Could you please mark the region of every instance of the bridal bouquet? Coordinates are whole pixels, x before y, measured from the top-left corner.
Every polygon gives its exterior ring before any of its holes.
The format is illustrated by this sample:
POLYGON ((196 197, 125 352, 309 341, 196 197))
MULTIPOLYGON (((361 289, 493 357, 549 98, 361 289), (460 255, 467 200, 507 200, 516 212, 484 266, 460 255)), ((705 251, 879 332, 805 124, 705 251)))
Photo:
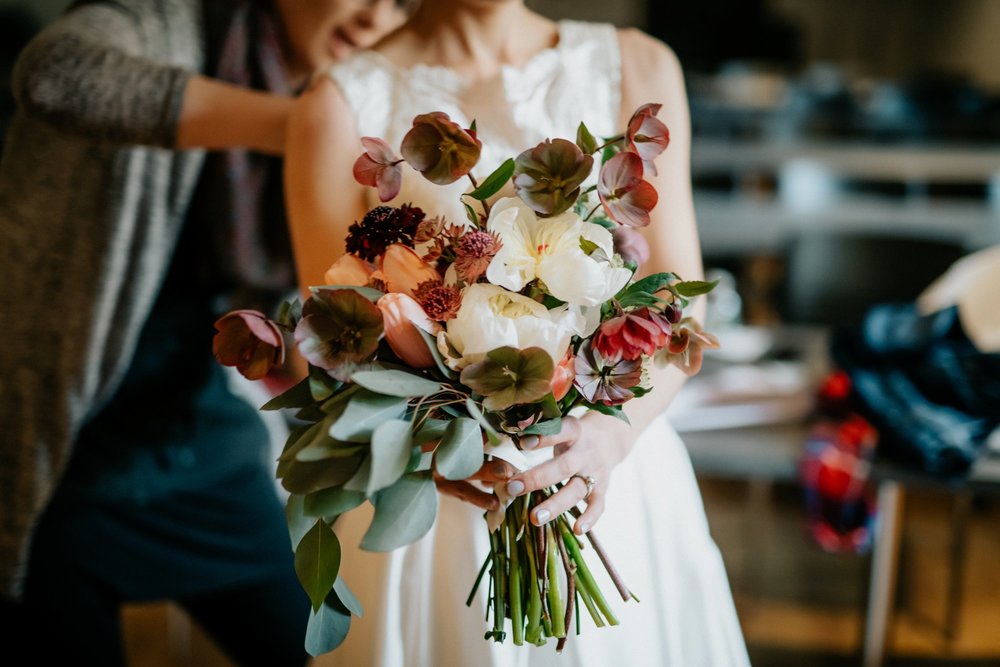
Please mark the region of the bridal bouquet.
MULTIPOLYGON (((654 360, 697 372, 703 347, 715 346, 715 339, 682 313, 690 298, 708 292, 714 285, 663 272, 632 280, 647 247, 635 228, 647 225, 658 194, 644 177, 668 143, 668 130, 656 116, 661 105, 650 104, 637 109, 623 134, 599 142, 581 123, 575 140, 550 139, 505 162, 480 183, 471 174, 482 148, 474 126, 466 130, 439 112, 416 116, 397 156, 383 140, 367 137, 353 173, 360 183, 377 188, 382 203, 398 196, 404 162, 434 184, 445 185, 467 177, 472 187, 462 198, 468 220, 446 220, 414 206, 378 206, 350 227, 345 250, 304 303, 287 303, 274 321, 252 310, 229 313, 216 322, 215 357, 253 379, 263 378, 283 357, 283 332, 288 332, 309 365, 309 376, 262 408, 296 410, 297 422, 278 461, 277 475, 290 494, 287 510, 297 573, 314 606, 305 644, 313 656, 330 650, 341 642, 360 606, 338 573, 342 552, 332 524, 338 516, 368 502, 375 512, 360 547, 385 552, 418 540, 432 527, 438 506, 435 479, 468 480, 491 456, 525 466, 520 438, 558 433, 565 416, 590 409, 625 419, 623 404, 650 391, 646 367, 654 360), (600 166, 595 185, 586 186, 597 156, 600 166), (495 197, 512 181, 514 197, 495 197)), ((492 546, 469 600, 487 573, 492 626, 486 637, 502 642, 509 632, 515 644, 565 643, 577 610, 585 610, 598 626, 618 623, 584 556, 585 542, 573 532, 574 512, 537 527, 527 519, 532 508, 558 489, 545 489, 510 499, 497 487, 502 508, 485 516, 492 546)), ((586 537, 625 601, 632 597, 590 532, 586 537)))

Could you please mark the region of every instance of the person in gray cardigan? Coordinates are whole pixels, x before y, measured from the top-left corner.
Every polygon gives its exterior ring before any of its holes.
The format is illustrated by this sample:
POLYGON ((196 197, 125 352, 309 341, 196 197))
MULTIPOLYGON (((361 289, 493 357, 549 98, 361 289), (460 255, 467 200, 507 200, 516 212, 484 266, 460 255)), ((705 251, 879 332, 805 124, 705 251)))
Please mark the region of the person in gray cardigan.
POLYGON ((118 615, 123 600, 179 599, 240 663, 301 664, 307 602, 294 576, 285 526, 266 457, 268 437, 255 410, 233 395, 211 357, 211 326, 223 296, 256 270, 249 259, 264 256, 261 209, 273 213, 247 152, 230 152, 215 171, 206 166, 206 149, 241 148, 274 155, 281 153, 291 90, 322 62, 371 43, 403 16, 386 0, 282 0, 236 3, 219 0, 99 0, 78 2, 29 44, 17 62, 12 84, 19 107, 7 137, 0 169, 0 321, 4 333, 0 353, 0 578, 5 631, 28 642, 44 627, 44 646, 96 665, 124 662, 118 615), (276 95, 226 83, 210 74, 246 85, 263 82, 276 95), (232 203, 253 200, 229 225, 232 203), (218 252, 243 245, 255 254, 218 252))

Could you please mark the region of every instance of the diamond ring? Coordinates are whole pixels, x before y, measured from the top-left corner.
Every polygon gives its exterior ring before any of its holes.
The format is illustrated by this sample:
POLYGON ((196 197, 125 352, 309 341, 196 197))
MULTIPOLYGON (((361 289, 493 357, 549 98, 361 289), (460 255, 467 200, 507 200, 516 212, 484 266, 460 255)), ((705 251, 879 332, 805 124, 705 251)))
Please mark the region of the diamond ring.
POLYGON ((597 483, 597 478, 593 476, 588 475, 574 474, 573 477, 580 478, 586 485, 586 491, 581 500, 587 501, 593 490, 593 489, 597 483))

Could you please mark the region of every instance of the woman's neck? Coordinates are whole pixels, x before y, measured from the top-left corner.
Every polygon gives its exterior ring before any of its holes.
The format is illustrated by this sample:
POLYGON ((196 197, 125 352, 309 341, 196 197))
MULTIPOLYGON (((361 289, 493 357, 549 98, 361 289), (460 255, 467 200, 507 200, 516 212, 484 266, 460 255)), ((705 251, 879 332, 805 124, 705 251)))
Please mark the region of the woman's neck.
POLYGON ((388 40, 381 49, 385 55, 400 63, 412 63, 417 52, 416 62, 450 68, 470 79, 485 79, 494 76, 502 65, 520 65, 542 50, 554 46, 558 38, 556 27, 552 22, 528 10, 520 0, 423 0, 420 6, 395 39, 388 40))

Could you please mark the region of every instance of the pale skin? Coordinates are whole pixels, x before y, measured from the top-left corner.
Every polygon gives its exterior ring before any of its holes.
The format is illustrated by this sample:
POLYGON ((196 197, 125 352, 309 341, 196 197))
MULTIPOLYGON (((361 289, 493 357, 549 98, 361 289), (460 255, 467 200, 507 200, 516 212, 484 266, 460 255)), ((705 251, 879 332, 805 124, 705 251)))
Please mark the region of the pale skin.
MULTIPOLYGON (((348 226, 366 213, 365 189, 352 178, 353 160, 362 150, 349 107, 337 87, 328 79, 320 79, 297 103, 289 120, 286 154, 286 198, 301 287, 319 284, 325 271, 336 258, 330 251, 343 248, 348 226)), ((645 102, 663 103, 659 116, 671 130, 671 146, 656 161, 659 176, 646 176, 661 195, 650 225, 642 230, 650 245, 651 259, 640 270, 642 274, 671 271, 690 281, 703 276, 690 184, 690 126, 682 73, 675 55, 661 43, 636 30, 622 30, 618 33, 622 57, 622 103, 619 126, 624 129, 631 114, 645 102)), ((535 508, 531 520, 539 526, 581 502, 588 488, 582 476, 597 479, 575 528, 579 534, 591 529, 603 513, 614 468, 627 457, 640 433, 664 410, 686 377, 673 366, 651 371, 653 392, 625 406, 631 425, 598 413, 564 420, 560 434, 521 441, 522 447, 554 447, 554 459, 522 473, 499 461, 487 462, 473 480, 505 483, 516 496, 567 481, 561 490, 535 508)), ((471 81, 492 79, 504 64, 519 65, 541 50, 552 47, 558 40, 556 24, 528 10, 517 0, 424 0, 409 22, 373 48, 401 66, 417 63, 449 67, 471 81)), ((497 497, 470 483, 438 481, 441 490, 488 510, 497 506, 497 497)), ((704 305, 697 301, 689 314, 701 320, 704 305)))
MULTIPOLYGON (((287 121, 293 106, 293 98, 245 88, 196 74, 187 82, 179 118, 176 144, 179 149, 199 148, 222 149, 241 147, 272 155, 283 155, 286 142, 287 121)), ((292 89, 302 85, 311 73, 330 61, 342 59, 357 50, 369 47, 404 20, 405 15, 392 0, 277 0, 276 4, 289 52, 285 55, 292 89)))

